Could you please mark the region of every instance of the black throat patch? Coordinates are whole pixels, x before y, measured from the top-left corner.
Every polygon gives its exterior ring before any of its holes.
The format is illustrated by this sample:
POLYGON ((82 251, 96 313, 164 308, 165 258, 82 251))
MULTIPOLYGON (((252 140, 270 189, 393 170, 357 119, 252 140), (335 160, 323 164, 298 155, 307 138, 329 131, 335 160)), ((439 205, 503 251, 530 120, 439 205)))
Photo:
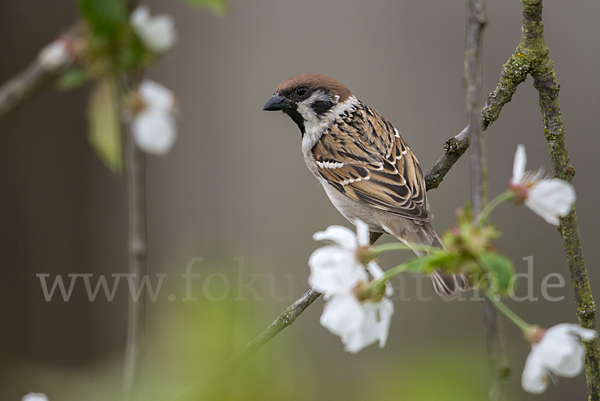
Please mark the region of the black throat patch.
POLYGON ((304 119, 298 111, 294 108, 287 108, 282 110, 297 124, 297 125, 301 132, 302 136, 304 136, 305 132, 304 119))

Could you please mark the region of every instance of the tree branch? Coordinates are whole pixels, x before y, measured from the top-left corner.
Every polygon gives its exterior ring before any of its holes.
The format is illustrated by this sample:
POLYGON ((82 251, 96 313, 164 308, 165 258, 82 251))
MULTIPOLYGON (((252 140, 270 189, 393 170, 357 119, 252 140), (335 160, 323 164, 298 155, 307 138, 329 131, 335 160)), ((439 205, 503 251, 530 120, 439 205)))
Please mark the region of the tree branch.
MULTIPOLYGON (((497 120, 503 108, 512 98, 517 89, 518 85, 525 81, 532 65, 532 61, 525 57, 526 55, 520 45, 503 66, 499 82, 493 92, 488 95, 487 100, 481 111, 481 118, 483 122, 483 131, 497 120)), ((468 126, 458 134, 448 140, 444 145, 445 152, 436 163, 425 175, 425 179, 428 190, 437 188, 440 184, 447 173, 469 147, 469 139, 468 134, 469 128, 468 126)))
POLYGON ((435 164, 425 175, 426 189, 429 190, 438 188, 444 177, 469 147, 469 126, 467 126, 458 134, 448 140, 444 145, 445 152, 438 160, 435 164))
POLYGON ((484 176, 486 175, 484 159, 482 120, 479 115, 481 99, 481 71, 482 35, 486 22, 484 0, 467 0, 467 11, 466 54, 465 67, 467 100, 466 104, 469 132, 468 138, 471 145, 470 159, 471 166, 472 205, 476 220, 481 212, 485 199, 485 189, 484 176))
MULTIPOLYGON (((300 314, 318 298, 323 295, 311 288, 300 298, 282 312, 270 326, 253 340, 241 351, 224 364, 221 370, 221 376, 226 375, 238 367, 252 355, 260 349, 276 335, 295 321, 300 314)), ((381 236, 383 233, 376 232, 370 232, 370 242, 372 246, 381 236)))
MULTIPOLYGON (((129 219, 129 271, 133 275, 134 289, 141 291, 136 301, 133 296, 129 299, 126 349, 124 375, 124 397, 125 401, 132 399, 139 374, 142 359, 145 347, 145 315, 146 293, 141 290, 146 273, 147 243, 146 216, 146 174, 145 153, 136 146, 129 124, 127 134, 127 151, 126 155, 128 187, 129 219)), ((123 94, 135 86, 139 80, 124 76, 123 94)))
POLYGON ((239 353, 233 357, 225 364, 221 370, 222 374, 226 374, 234 370, 252 355, 260 349, 276 335, 295 321, 299 315, 322 294, 311 288, 299 299, 292 304, 283 312, 276 319, 270 326, 253 340, 239 353))
MULTIPOLYGON (((485 131, 487 127, 497 120, 503 108, 512 98, 519 84, 525 81, 530 65, 523 60, 523 54, 517 49, 502 68, 500 80, 493 92, 488 95, 487 100, 481 111, 481 119, 483 123, 481 130, 485 131)), ((434 189, 438 187, 447 173, 466 151, 469 147, 469 133, 470 127, 468 126, 459 133, 447 141, 444 145, 444 153, 430 170, 425 175, 427 190, 434 189)))
POLYGON ((486 329, 486 338, 490 371, 490 385, 489 394, 491 400, 502 400, 504 392, 504 386, 510 373, 510 367, 505 352, 503 331, 501 322, 497 310, 491 301, 486 297, 483 303, 484 311, 484 325, 486 329))
MULTIPOLYGON (((234 369, 281 331, 292 323, 320 294, 311 289, 307 293, 291 305, 262 333, 251 342, 238 354, 225 364, 224 371, 229 371, 234 369), (295 318, 287 324, 284 317, 290 314, 295 318), (309 298, 310 302, 304 303, 309 298)), ((443 180, 445 176, 469 147, 469 132, 470 128, 468 125, 459 133, 447 141, 444 146, 445 152, 438 160, 432 168, 425 174, 425 178, 427 191, 437 188, 443 180)), ((485 107, 494 111, 497 116, 506 102, 502 103, 493 103, 492 100, 495 97, 494 92, 488 96, 488 102, 485 107)), ((370 240, 372 244, 383 234, 371 232, 370 240)), ((482 130, 484 130, 490 124, 484 124, 482 130)))
POLYGON ((40 92, 51 84, 55 79, 61 69, 54 71, 49 71, 43 68, 37 59, 23 71, 5 83, 0 88, 0 121, 17 108, 27 99, 40 92))
MULTIPOLYGON (((528 70, 534 80, 534 85, 539 95, 539 103, 543 119, 543 131, 547 141, 552 165, 553 176, 568 182, 572 181, 575 171, 571 164, 566 143, 564 124, 562 120, 558 95, 560 87, 549 52, 543 37, 542 0, 522 0, 523 24, 521 41, 516 51, 525 62, 528 70)), ((561 219, 558 230, 562 237, 570 273, 578 321, 581 326, 596 331, 595 306, 589 282, 579 233, 575 207, 567 216, 561 219)), ((598 401, 600 397, 600 350, 598 338, 590 342, 585 342, 585 367, 589 401, 598 401)))
MULTIPOLYGON (((465 71, 467 86, 467 112, 469 132, 468 138, 471 145, 470 157, 471 169, 472 204, 475 220, 477 221, 486 201, 486 180, 487 176, 483 142, 483 122, 480 116, 481 102, 481 78, 482 34, 487 22, 485 12, 484 0, 467 0, 467 22, 465 71)), ((502 400, 504 384, 508 373, 508 368, 504 350, 503 338, 497 311, 491 302, 486 298, 484 302, 484 321, 486 332, 490 370, 490 400, 497 401, 502 400)))
MULTIPOLYGON (((66 71, 68 64, 72 61, 73 55, 63 63, 46 65, 40 61, 40 54, 44 50, 43 48, 34 61, 20 73, 7 81, 0 88, 0 121, 20 106, 25 101, 48 87, 62 73, 66 71)), ((78 38, 77 30, 74 25, 64 31, 59 37, 60 39, 74 41, 78 38)))
MULTIPOLYGON (((129 271, 134 274, 135 287, 141 290, 143 281, 147 273, 147 229, 146 224, 147 220, 146 209, 146 154, 138 148, 133 137, 130 124, 127 124, 127 149, 126 158, 127 166, 129 213, 129 271)), ((128 311, 127 340, 125 354, 124 381, 124 401, 129 401, 133 399, 140 371, 146 344, 145 331, 146 301, 145 294, 142 290, 138 299, 129 299, 128 311)), ((122 79, 123 94, 137 86, 142 78, 123 74, 122 79)), ((129 13, 137 6, 138 0, 126 0, 125 3, 129 13)))
MULTIPOLYGON (((482 130, 485 131, 487 127, 497 120, 503 108, 512 98, 519 84, 525 81, 527 74, 531 67, 531 65, 523 59, 524 55, 518 47, 508 60, 503 66, 499 82, 493 92, 488 95, 487 100, 481 111, 481 118, 483 122, 482 130)), ((466 151, 469 147, 469 125, 459 133, 447 141, 444 145, 445 152, 425 175, 426 186, 428 190, 437 188, 440 184, 447 173, 466 151)))

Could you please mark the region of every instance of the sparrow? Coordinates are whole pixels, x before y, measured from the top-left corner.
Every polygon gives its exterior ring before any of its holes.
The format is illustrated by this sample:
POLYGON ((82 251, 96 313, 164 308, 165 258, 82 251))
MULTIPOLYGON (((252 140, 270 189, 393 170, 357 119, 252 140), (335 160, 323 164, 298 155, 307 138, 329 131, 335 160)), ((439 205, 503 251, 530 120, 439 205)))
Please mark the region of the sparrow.
MULTIPOLYGON (((302 134, 302 152, 307 166, 322 185, 330 200, 340 213, 354 224, 357 219, 367 224, 373 239, 384 233, 388 233, 407 245, 418 244, 443 248, 443 244, 431 225, 432 215, 427 201, 425 181, 418 160, 396 128, 380 114, 360 101, 342 84, 327 76, 316 74, 301 74, 279 84, 274 94, 264 107, 263 111, 282 111, 296 123, 302 134)), ((460 274, 449 276, 438 270, 430 274, 437 294, 448 296, 454 294, 457 289, 464 290, 468 288, 467 278, 460 274)), ((420 257, 423 252, 413 249, 420 257)))

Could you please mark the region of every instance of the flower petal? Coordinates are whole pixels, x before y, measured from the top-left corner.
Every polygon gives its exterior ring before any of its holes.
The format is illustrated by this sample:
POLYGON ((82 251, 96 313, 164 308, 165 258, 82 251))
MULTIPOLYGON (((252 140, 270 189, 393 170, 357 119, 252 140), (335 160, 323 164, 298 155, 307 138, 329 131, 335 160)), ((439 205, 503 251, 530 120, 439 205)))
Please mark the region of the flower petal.
POLYGON ((574 377, 581 373, 583 369, 584 350, 578 338, 559 337, 561 338, 550 338, 546 341, 542 341, 538 347, 539 354, 546 369, 559 376, 568 377, 574 377))
POLYGON ((526 160, 526 154, 524 145, 519 144, 515 155, 513 167, 513 171, 512 182, 515 184, 519 184, 522 180, 525 172, 526 160))
POLYGON ((58 39, 54 41, 43 48, 40 52, 38 56, 38 61, 44 70, 48 71, 52 71, 57 69, 65 65, 70 61, 70 57, 65 40, 58 39))
POLYGON ((379 347, 382 348, 386 345, 389 329, 391 322, 391 318, 394 312, 394 306, 392 301, 384 297, 377 305, 377 312, 379 316, 378 330, 377 337, 379 341, 379 347))
POLYGON ((22 397, 21 401, 48 401, 48 399, 47 394, 30 392, 31 393, 29 393, 22 397))
POLYGON ((354 252, 357 248, 356 244, 357 244, 356 236, 353 231, 345 227, 341 226, 330 226, 324 231, 318 232, 313 235, 313 239, 317 241, 327 240, 333 242, 338 245, 345 250, 354 252))
POLYGON ((369 235, 370 237, 368 225, 360 220, 356 219, 358 220, 355 220, 357 240, 358 242, 358 246, 370 246, 369 235))
MULTIPOLYGON (((384 273, 380 266, 374 261, 370 261, 367 265, 366 268, 367 270, 375 280, 377 280, 385 275, 384 274, 384 273)), ((389 280, 388 282, 387 280, 386 285, 385 295, 389 297, 393 295, 394 293, 393 288, 389 280)))
POLYGON ((130 18, 130 22, 135 28, 144 25, 150 18, 150 12, 148 6, 140 5, 131 13, 130 18))
POLYGON ((151 108, 139 113, 134 119, 131 127, 135 142, 138 147, 145 152, 160 155, 166 154, 171 148, 175 142, 176 134, 175 122, 173 118, 169 113, 157 110, 151 108))
POLYGON ((144 6, 140 6, 131 13, 130 22, 134 30, 146 48, 155 53, 163 53, 172 48, 176 41, 177 37, 174 26, 174 22, 171 16, 164 14, 160 14, 150 18, 150 13, 148 7, 144 6))
POLYGON ((370 261, 367 265, 366 267, 368 271, 373 277, 373 278, 377 280, 383 276, 384 276, 384 273, 380 266, 374 261, 370 261))
POLYGON ((565 323, 554 326, 547 330, 536 349, 546 368, 557 375, 565 377, 575 377, 583 370, 584 364, 584 349, 581 343, 581 333, 588 338, 596 331, 582 328, 578 325, 565 323))
POLYGON ((142 100, 145 104, 147 108, 154 108, 162 110, 162 111, 171 112, 175 105, 175 97, 172 91, 157 82, 147 79, 142 81, 139 87, 138 92, 142 100))
POLYGON ((362 325, 353 332, 348 334, 345 350, 349 352, 355 353, 372 344, 378 341, 380 349, 384 347, 387 340, 391 318, 393 311, 393 303, 388 299, 385 298, 378 302, 365 301, 360 304, 364 312, 365 317, 362 325))
POLYGON ((309 259, 309 264, 311 272, 308 281, 310 286, 318 291, 323 293, 327 296, 344 293, 348 293, 352 291, 360 281, 366 281, 367 275, 364 269, 355 259, 353 253, 344 250, 335 246, 327 246, 318 249, 314 252, 309 259))
POLYGON ((549 223, 555 225, 559 223, 558 216, 562 217, 569 213, 576 198, 575 192, 572 185, 559 179, 547 179, 538 182, 530 188, 527 198, 525 201, 526 206, 543 218, 549 223))
POLYGON ((590 341, 597 337, 597 333, 595 330, 584 328, 574 324, 572 328, 572 332, 582 338, 582 340, 586 341, 590 341))
POLYGON ((544 367, 542 362, 536 352, 536 347, 534 347, 528 356, 523 372, 521 383, 524 390, 531 393, 540 394, 546 390, 549 384, 549 380, 548 373, 544 367))
POLYGON ((344 345, 348 342, 351 336, 363 325, 365 317, 365 312, 356 298, 350 294, 342 294, 332 297, 325 305, 324 310, 319 322, 334 334, 340 336, 344 345))

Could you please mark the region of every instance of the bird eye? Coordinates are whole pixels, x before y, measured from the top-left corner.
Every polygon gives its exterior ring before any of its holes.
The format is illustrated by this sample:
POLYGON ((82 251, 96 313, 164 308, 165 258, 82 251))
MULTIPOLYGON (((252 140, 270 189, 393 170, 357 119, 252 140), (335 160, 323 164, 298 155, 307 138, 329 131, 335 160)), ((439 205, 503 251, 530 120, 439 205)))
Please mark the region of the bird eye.
POLYGON ((296 89, 296 94, 299 96, 304 96, 308 91, 306 87, 305 86, 301 86, 296 89))

